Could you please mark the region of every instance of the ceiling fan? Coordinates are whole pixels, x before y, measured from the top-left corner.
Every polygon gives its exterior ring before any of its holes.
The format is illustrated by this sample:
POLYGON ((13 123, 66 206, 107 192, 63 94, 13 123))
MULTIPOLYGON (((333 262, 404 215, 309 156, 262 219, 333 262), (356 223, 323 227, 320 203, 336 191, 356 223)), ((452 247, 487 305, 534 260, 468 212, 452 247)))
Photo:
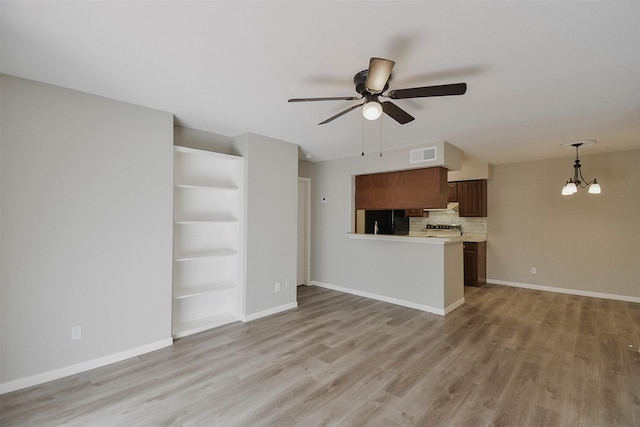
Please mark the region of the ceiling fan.
POLYGON ((402 99, 440 96, 459 95, 466 93, 467 83, 461 83, 411 88, 392 90, 384 94, 388 88, 392 70, 395 62, 387 59, 379 58, 370 58, 369 69, 358 72, 354 77, 355 90, 361 96, 341 97, 299 98, 289 98, 288 102, 330 101, 343 100, 349 101, 365 99, 363 103, 352 106, 341 112, 323 121, 319 125, 325 124, 363 105, 363 116, 369 120, 377 120, 383 112, 401 124, 405 124, 412 121, 414 117, 390 101, 380 102, 379 98, 402 99))

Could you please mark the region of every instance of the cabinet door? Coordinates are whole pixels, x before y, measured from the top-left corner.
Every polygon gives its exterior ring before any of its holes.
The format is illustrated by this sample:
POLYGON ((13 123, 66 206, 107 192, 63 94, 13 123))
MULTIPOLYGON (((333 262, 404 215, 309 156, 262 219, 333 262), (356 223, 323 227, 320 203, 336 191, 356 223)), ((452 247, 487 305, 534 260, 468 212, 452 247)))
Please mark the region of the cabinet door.
POLYGON ((457 202, 459 201, 458 188, 458 182, 450 182, 452 183, 448 183, 448 202, 457 202))
POLYGON ((486 180, 475 180, 473 181, 463 181, 458 183, 459 209, 459 217, 487 217, 487 191, 486 180))
POLYGON ((464 282, 464 286, 469 286, 482 287, 486 282, 486 242, 464 242, 463 247, 464 282))
POLYGON ((464 286, 477 286, 477 270, 478 262, 476 247, 475 243, 465 242, 463 252, 464 276, 464 286))
POLYGON ((479 242, 476 244, 477 264, 476 282, 477 286, 483 286, 486 282, 486 264, 487 242, 486 241, 482 242, 479 242))

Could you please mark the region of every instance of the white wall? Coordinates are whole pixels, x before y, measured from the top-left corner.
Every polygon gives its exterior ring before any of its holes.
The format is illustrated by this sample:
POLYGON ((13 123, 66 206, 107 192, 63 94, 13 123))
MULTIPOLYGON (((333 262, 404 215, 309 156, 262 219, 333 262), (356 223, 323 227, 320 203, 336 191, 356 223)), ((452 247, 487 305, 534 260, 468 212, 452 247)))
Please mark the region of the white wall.
POLYGON ((3 392, 59 377, 171 344, 172 172, 173 118, 171 114, 19 78, 1 75, 1 240, 2 254, 1 269, 0 380, 3 392), (82 339, 71 341, 71 326, 82 325, 82 339))
POLYGON ((470 180, 484 179, 488 180, 492 179, 492 165, 488 163, 476 163, 468 164, 463 162, 462 166, 460 170, 450 170, 448 173, 448 182, 470 180))
POLYGON ((297 240, 298 153, 297 145, 250 133, 234 137, 234 148, 245 160, 245 210, 246 286, 244 312, 248 320, 296 306, 297 240), (279 293, 274 291, 276 281, 282 285, 279 293), (289 284, 288 290, 285 285, 288 280, 289 284))
POLYGON ((233 146, 233 138, 226 136, 180 126, 174 126, 174 145, 203 150, 226 154, 237 155, 233 146))
POLYGON ((576 293, 588 293, 622 297, 640 300, 640 150, 590 155, 586 149, 581 152, 582 169, 586 179, 597 178, 602 188, 602 195, 590 195, 585 188, 570 196, 561 196, 561 189, 567 179, 573 175, 574 152, 567 151, 566 158, 493 166, 493 179, 488 182, 488 263, 487 268, 488 282, 558 288, 576 293), (537 268, 537 274, 531 274, 531 267, 537 268))

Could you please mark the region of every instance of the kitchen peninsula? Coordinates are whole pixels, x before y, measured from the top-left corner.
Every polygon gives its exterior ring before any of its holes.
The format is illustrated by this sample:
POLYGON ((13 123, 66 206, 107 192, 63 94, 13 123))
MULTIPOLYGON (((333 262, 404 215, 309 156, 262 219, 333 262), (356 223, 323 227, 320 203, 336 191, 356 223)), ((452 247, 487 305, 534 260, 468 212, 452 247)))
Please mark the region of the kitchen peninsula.
POLYGON ((437 238, 347 233, 347 244, 353 254, 353 270, 358 276, 358 282, 367 282, 367 292, 349 292, 441 315, 445 315, 464 303, 463 264, 463 237, 437 238))

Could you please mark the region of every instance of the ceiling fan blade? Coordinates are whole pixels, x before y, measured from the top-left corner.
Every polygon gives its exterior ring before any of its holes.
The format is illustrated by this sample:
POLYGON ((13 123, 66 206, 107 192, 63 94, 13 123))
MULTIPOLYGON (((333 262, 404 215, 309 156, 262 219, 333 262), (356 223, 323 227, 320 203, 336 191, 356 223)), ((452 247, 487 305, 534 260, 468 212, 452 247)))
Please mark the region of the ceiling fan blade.
POLYGON ((351 96, 353 97, 332 97, 310 98, 292 98, 287 101, 290 102, 299 102, 320 101, 327 101, 348 100, 346 101, 357 100, 362 99, 362 97, 357 97, 351 96))
POLYGON ((461 95, 465 93, 467 88, 466 83, 457 83, 455 84, 439 85, 413 88, 401 89, 389 91, 386 96, 392 99, 405 99, 409 98, 432 97, 438 96, 461 95))
POLYGON ((372 94, 378 94, 383 91, 390 77, 392 69, 396 62, 387 59, 379 58, 371 58, 370 61, 365 87, 368 92, 372 94))
POLYGON ((359 104, 352 106, 345 110, 329 118, 318 124, 319 125, 325 124, 330 122, 339 117, 365 104, 363 103, 364 104, 359 104))
POLYGON ((409 114, 405 111, 396 105, 389 101, 386 101, 381 103, 384 112, 399 123, 401 124, 405 124, 409 122, 414 120, 414 117, 409 114))

